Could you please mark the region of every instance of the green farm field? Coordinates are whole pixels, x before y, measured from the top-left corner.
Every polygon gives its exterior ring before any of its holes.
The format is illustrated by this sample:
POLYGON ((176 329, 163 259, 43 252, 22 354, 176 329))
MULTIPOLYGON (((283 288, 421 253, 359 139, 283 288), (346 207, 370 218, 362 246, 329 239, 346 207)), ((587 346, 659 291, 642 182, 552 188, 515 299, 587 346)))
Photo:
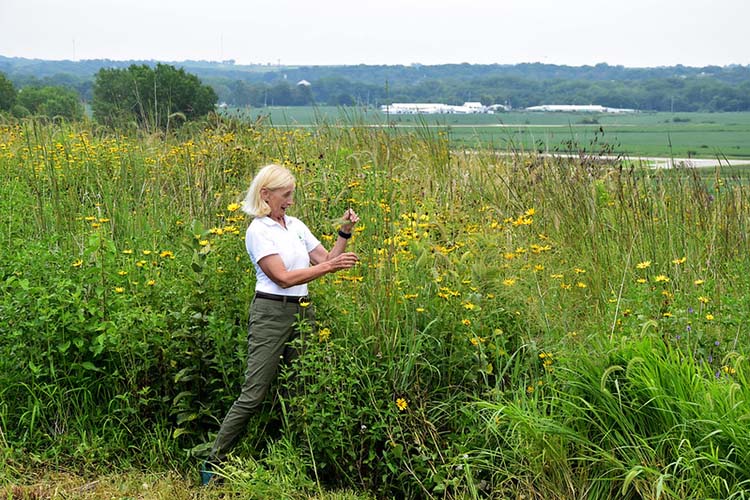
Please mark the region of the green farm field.
POLYGON ((609 153, 626 157, 720 158, 747 159, 750 164, 750 113, 664 113, 610 114, 517 112, 469 115, 387 115, 373 108, 301 107, 271 107, 246 110, 235 110, 228 112, 250 119, 266 116, 277 127, 307 127, 322 123, 331 125, 356 122, 379 126, 387 125, 407 129, 428 127, 446 132, 453 147, 480 147, 500 150, 535 151, 549 153, 572 152, 609 153))

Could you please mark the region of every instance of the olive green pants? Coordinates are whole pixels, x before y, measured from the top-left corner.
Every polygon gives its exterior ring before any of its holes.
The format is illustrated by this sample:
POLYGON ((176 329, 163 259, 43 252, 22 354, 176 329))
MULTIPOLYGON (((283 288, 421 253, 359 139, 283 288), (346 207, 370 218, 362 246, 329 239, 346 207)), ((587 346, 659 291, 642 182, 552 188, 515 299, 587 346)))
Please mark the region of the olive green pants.
POLYGON ((297 323, 303 318, 307 324, 314 327, 314 311, 312 305, 302 307, 294 302, 284 302, 255 298, 250 309, 247 359, 245 377, 240 396, 233 404, 224 419, 209 455, 209 461, 222 461, 233 446, 242 435, 251 416, 256 413, 263 402, 268 391, 277 375, 280 363, 289 364, 298 354, 289 342, 300 336, 297 323))

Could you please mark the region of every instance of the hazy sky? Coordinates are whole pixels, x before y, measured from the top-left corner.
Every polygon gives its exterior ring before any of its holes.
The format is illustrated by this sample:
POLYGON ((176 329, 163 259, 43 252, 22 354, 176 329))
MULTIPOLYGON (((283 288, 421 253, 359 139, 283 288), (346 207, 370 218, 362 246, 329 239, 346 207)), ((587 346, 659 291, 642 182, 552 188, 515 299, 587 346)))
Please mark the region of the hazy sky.
POLYGON ((238 63, 278 63, 290 65, 365 64, 517 63, 537 62, 578 66, 603 62, 634 67, 644 67, 681 64, 689 66, 750 64, 750 40, 747 33, 750 16, 750 0, 304 0, 0 0, 0 55, 44 59, 151 59, 165 61, 234 59, 238 63))

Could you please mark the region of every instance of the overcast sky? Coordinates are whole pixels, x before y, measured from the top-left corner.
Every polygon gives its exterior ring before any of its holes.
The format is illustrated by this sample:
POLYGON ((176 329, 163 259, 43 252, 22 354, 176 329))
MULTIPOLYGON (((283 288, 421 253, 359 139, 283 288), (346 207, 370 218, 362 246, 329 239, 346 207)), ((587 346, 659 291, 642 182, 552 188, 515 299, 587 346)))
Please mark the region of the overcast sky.
POLYGON ((61 60, 106 59, 120 60, 143 59, 166 61, 234 59, 238 63, 267 63, 288 65, 493 63, 508 64, 535 62, 580 66, 604 63, 634 67, 648 67, 681 64, 689 66, 750 64, 750 41, 748 35, 750 0, 271 0, 0 0, 0 56, 61 60))

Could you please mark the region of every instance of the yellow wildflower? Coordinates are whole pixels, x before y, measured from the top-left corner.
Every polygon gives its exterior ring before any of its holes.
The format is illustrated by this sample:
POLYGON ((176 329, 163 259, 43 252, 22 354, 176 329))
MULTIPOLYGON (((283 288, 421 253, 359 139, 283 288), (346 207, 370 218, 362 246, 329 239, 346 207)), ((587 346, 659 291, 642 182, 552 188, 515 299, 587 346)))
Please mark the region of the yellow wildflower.
POLYGON ((324 342, 328 340, 331 334, 331 332, 329 328, 323 328, 318 332, 319 342, 324 342))

